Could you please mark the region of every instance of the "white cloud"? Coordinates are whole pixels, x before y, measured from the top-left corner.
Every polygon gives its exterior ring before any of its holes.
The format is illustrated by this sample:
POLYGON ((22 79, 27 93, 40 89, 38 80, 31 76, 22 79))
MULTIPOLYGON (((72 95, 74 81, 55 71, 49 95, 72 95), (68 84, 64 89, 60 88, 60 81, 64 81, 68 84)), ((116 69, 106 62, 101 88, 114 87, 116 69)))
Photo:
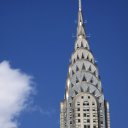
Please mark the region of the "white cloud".
POLYGON ((32 77, 22 72, 18 69, 12 69, 8 61, 4 61, 0 63, 0 128, 17 128, 18 126, 17 118, 20 114, 25 108, 27 105, 29 101, 28 102, 29 97, 32 92, 33 88, 32 86, 33 82, 32 81, 32 77))
POLYGON ((26 110, 30 112, 39 112, 41 115, 47 117, 45 116, 50 117, 51 117, 56 114, 56 109, 52 108, 47 109, 49 108, 45 109, 37 105, 36 105, 31 106, 33 107, 29 106, 28 107, 26 110))

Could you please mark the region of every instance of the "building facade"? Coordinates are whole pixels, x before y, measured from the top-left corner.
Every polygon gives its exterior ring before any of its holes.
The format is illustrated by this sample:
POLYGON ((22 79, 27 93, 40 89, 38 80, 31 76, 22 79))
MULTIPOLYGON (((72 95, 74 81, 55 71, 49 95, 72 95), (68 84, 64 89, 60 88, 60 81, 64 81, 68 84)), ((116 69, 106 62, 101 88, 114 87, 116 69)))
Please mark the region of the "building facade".
POLYGON ((110 128, 110 121, 109 106, 108 102, 104 99, 104 96, 100 78, 99 75, 98 69, 94 58, 89 46, 84 26, 81 4, 81 0, 79 0, 78 22, 77 31, 77 38, 76 38, 74 51, 71 56, 71 60, 70 62, 68 75, 66 83, 66 89, 64 99, 60 104, 60 128, 110 128))

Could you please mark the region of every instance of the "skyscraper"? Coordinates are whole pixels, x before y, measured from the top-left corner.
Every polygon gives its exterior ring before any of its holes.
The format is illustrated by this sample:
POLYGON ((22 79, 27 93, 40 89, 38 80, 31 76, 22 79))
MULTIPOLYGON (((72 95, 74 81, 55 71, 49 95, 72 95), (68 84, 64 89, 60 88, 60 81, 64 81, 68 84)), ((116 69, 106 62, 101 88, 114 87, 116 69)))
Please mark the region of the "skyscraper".
POLYGON ((81 0, 79 0, 78 22, 77 31, 77 38, 76 38, 74 51, 71 56, 71 60, 70 62, 68 75, 66 83, 66 89, 64 99, 60 104, 60 128, 110 128, 109 104, 108 103, 104 98, 104 96, 100 78, 99 75, 98 69, 94 58, 89 46, 84 26, 82 11, 82 7, 81 0))

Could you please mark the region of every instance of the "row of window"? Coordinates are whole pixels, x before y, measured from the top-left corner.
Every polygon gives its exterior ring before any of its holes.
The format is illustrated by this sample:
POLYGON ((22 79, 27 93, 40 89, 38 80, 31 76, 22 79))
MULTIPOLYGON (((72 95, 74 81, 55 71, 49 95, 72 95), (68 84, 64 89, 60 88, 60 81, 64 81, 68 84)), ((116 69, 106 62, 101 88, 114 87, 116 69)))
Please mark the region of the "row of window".
MULTIPOLYGON (((90 128, 92 126, 88 125, 84 125, 84 128, 90 128)), ((94 124, 93 128, 97 128, 94 124)), ((77 128, 80 128, 80 125, 78 125, 77 128)))
MULTIPOLYGON (((82 79, 83 82, 89 82, 93 84, 94 80, 92 77, 89 81, 88 81, 85 76, 85 74, 82 79)), ((76 83, 79 83, 79 80, 76 76, 76 83)))
MULTIPOLYGON (((90 123, 90 119, 87 119, 87 123, 90 123)), ((78 119, 78 123, 82 122, 80 121, 82 120, 78 119)))
MULTIPOLYGON (((90 125, 84 125, 84 128, 90 128, 90 125)), ((93 126, 93 128, 96 128, 96 126, 93 126)))
MULTIPOLYGON (((84 123, 90 123, 90 119, 86 119, 86 121, 84 118, 84 123)), ((77 120, 79 124, 81 121, 80 119, 77 120)), ((93 120, 93 123, 96 123, 96 120, 93 120)), ((72 124, 72 121, 70 121, 70 124, 72 124)))
MULTIPOLYGON (((93 63, 93 59, 88 57, 90 56, 89 55, 85 58, 83 54, 82 54, 81 58, 77 55, 77 60, 82 59, 84 59, 88 60, 93 63)), ((73 62, 74 64, 76 61, 76 59, 74 59, 73 62)))
POLYGON ((85 47, 82 41, 79 47, 79 44, 77 44, 77 48, 81 48, 80 47, 84 48, 88 48, 87 45, 85 47))
MULTIPOLYGON (((87 109, 83 109, 83 111, 90 111, 90 109, 88 107, 87 109)), ((93 107, 92 111, 96 111, 95 107, 94 109, 93 107)), ((80 108, 77 108, 77 111, 80 111, 80 108)))
MULTIPOLYGON (((89 102, 85 102, 84 101, 83 106, 89 106, 89 102)), ((80 106, 80 103, 78 101, 77 106, 80 106)), ((92 105, 94 106, 95 104, 93 101, 92 105)))
MULTIPOLYGON (((86 113, 83 113, 83 117, 90 117, 90 115, 86 113)), ((78 113, 77 116, 80 117, 80 113, 78 113)), ((93 113, 93 117, 96 117, 95 113, 94 115, 93 113)))
MULTIPOLYGON (((84 96, 81 96, 81 99, 84 99, 84 96)), ((88 99, 90 99, 90 96, 88 96, 88 99)))
MULTIPOLYGON (((86 70, 86 68, 84 64, 82 66, 82 70, 84 70, 88 71, 92 72, 92 70, 91 66, 87 69, 89 70, 86 70)), ((77 65, 76 67, 76 72, 81 70, 79 68, 77 65)), ((75 73, 72 69, 72 75, 76 74, 75 73)), ((96 75, 96 71, 93 71, 93 74, 96 75)))

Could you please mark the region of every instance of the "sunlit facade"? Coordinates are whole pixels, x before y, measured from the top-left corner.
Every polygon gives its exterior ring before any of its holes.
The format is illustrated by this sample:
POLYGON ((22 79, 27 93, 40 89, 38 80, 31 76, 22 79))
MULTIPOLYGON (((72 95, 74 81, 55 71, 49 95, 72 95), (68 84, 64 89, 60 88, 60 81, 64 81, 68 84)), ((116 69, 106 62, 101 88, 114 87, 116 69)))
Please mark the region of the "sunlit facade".
POLYGON ((60 103, 60 128, 110 128, 110 121, 109 106, 108 102, 104 99, 104 96, 100 78, 99 75, 98 69, 94 58, 89 46, 85 31, 82 13, 81 4, 81 0, 79 0, 78 22, 77 31, 77 38, 76 38, 74 51, 71 56, 71 60, 70 62, 68 75, 66 85, 67 83, 64 100, 60 103))

